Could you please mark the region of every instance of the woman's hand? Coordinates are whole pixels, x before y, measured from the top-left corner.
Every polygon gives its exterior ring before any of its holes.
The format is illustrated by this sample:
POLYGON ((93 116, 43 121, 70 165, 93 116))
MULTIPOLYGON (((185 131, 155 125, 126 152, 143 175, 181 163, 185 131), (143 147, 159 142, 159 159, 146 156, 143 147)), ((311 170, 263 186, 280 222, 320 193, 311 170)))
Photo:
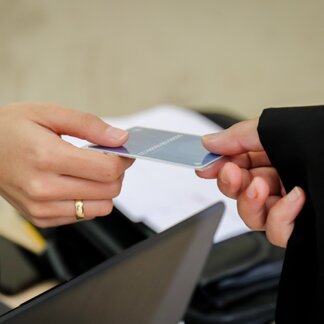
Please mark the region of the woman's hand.
POLYGON ((208 168, 202 171, 197 171, 198 175, 203 178, 217 178, 218 188, 227 196, 237 200, 237 207, 240 215, 247 226, 255 230, 264 230, 270 242, 281 247, 285 247, 294 227, 294 221, 304 204, 305 200, 305 196, 304 192, 301 188, 297 187, 287 194, 286 193, 276 170, 272 167, 267 155, 262 146, 257 131, 258 119, 238 123, 228 129, 221 132, 204 136, 203 141, 204 146, 211 152, 224 155, 224 157, 208 168))
POLYGON ((122 146, 127 139, 128 135, 126 131, 109 126, 99 118, 91 114, 76 111, 55 105, 29 104, 11 104, 0 109, 0 194, 22 213, 28 219, 37 226, 44 227, 61 225, 75 222, 75 200, 83 200, 86 219, 107 215, 111 212, 113 204, 112 199, 118 195, 121 189, 124 172, 132 164, 133 160, 86 150, 78 148, 61 139, 60 135, 72 135, 104 146, 122 146))

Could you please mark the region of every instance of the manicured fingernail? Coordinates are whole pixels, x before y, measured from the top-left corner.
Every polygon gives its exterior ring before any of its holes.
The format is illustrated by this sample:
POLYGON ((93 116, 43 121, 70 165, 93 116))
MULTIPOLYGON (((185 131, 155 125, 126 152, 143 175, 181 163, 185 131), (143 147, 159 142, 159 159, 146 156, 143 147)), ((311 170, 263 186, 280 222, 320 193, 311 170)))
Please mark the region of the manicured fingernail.
POLYGON ((257 193, 256 188, 254 182, 251 182, 251 183, 247 189, 246 192, 247 197, 250 199, 255 199, 257 197, 257 193))
POLYGON ((112 138, 118 140, 120 140, 127 136, 127 131, 118 128, 110 127, 109 127, 106 132, 107 135, 112 138))
POLYGON ((291 202, 297 201, 300 198, 301 194, 300 189, 298 187, 294 187, 286 196, 287 199, 291 202))

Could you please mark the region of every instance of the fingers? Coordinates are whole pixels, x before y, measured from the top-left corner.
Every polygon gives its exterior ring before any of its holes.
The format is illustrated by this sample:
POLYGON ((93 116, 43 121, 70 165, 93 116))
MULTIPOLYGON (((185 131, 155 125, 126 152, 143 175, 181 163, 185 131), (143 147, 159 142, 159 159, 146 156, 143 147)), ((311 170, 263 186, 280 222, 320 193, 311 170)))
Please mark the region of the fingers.
POLYGON ((294 227, 294 221, 301 209, 305 201, 305 195, 302 189, 297 187, 285 196, 280 179, 275 169, 269 167, 263 168, 258 168, 250 170, 242 169, 232 162, 228 162, 219 170, 217 182, 219 189, 227 196, 237 200, 237 206, 239 214, 247 226, 255 230, 264 230, 270 242, 278 246, 285 247, 294 227))
POLYGON ((99 118, 91 114, 79 112, 56 105, 30 104, 14 104, 1 110, 2 148, 0 192, 7 200, 33 222, 40 226, 51 226, 68 223, 75 221, 74 199, 80 199, 86 202, 86 209, 87 219, 108 214, 112 208, 112 199, 120 193, 124 171, 132 165, 133 160, 86 150, 78 148, 61 139, 62 134, 75 136, 98 144, 110 146, 122 146, 129 136, 127 132, 106 124, 99 118))
POLYGON ((268 240, 275 245, 282 247, 286 247, 289 238, 293 230, 294 226, 294 221, 297 216, 301 210, 305 202, 305 193, 300 187, 296 187, 285 196, 276 202, 269 211, 268 215, 265 229, 268 240))
POLYGON ((275 169, 268 167, 256 168, 249 171, 243 168, 243 170, 234 163, 228 161, 219 172, 217 182, 218 186, 222 193, 231 198, 237 199, 240 194, 249 186, 251 182, 255 177, 259 177, 263 179, 266 183, 269 188, 269 193, 272 195, 280 194, 282 189, 281 183, 278 175, 275 169))
POLYGON ((231 156, 225 156, 218 160, 210 166, 200 171, 196 171, 197 175, 203 178, 209 179, 218 177, 219 172, 227 162, 232 162, 241 168, 249 169, 254 168, 269 166, 271 166, 271 164, 266 153, 263 151, 261 152, 250 152, 242 154, 231 156))
POLYGON ((226 157, 224 156, 211 165, 201 170, 195 170, 196 173, 199 177, 207 179, 213 179, 218 177, 219 171, 223 168, 226 163, 230 161, 230 157, 226 157))
POLYGON ((269 187, 265 181, 261 178, 253 178, 253 180, 247 188, 246 190, 241 193, 237 201, 237 205, 238 211, 243 220, 248 227, 257 230, 264 230, 267 216, 267 212, 265 203, 269 195, 269 187))
POLYGON ((41 176, 30 179, 22 189, 24 194, 31 200, 38 201, 48 201, 76 199, 88 199, 92 200, 111 199, 117 197, 121 191, 123 175, 118 178, 117 180, 106 183, 93 181, 67 176, 60 176, 53 174, 42 177, 41 176))
POLYGON ((234 164, 230 162, 229 162, 224 165, 224 167, 220 170, 219 175, 217 180, 217 184, 221 192, 225 194, 227 196, 231 198, 236 199, 238 196, 240 192, 243 185, 243 178, 246 178, 246 174, 243 174, 243 170, 242 170, 237 166, 234 164))
POLYGON ((88 140, 90 142, 106 146, 120 146, 128 139, 128 133, 124 130, 110 126, 98 117, 92 114, 81 112, 56 105, 48 105, 42 105, 43 110, 38 108, 40 107, 36 105, 35 109, 37 113, 34 117, 34 121, 60 135, 69 135, 88 140))
POLYGON ((247 226, 255 230, 265 230, 269 241, 276 245, 285 247, 294 227, 294 221, 304 204, 305 200, 305 194, 301 188, 295 187, 290 193, 286 194, 276 170, 272 166, 261 144, 257 131, 258 119, 238 123, 228 129, 221 132, 204 136, 202 141, 207 150, 213 153, 224 155, 224 157, 206 169, 196 172, 198 176, 209 179, 213 178, 217 178, 217 183, 220 191, 229 197, 237 200, 238 212, 247 226))
POLYGON ((84 149, 78 148, 58 138, 56 143, 46 148, 42 147, 41 149, 36 148, 32 158, 33 159, 32 163, 41 171, 49 171, 58 174, 71 176, 95 181, 108 182, 116 180, 133 164, 134 160, 120 157, 112 154, 109 155, 84 149), (52 151, 52 147, 57 148, 54 155, 52 151))
POLYGON ((75 217, 74 202, 76 199, 85 201, 85 211, 87 220, 100 216, 108 215, 112 209, 112 199, 120 194, 123 178, 123 174, 115 181, 107 183, 97 182, 65 176, 59 176, 55 174, 48 175, 47 173, 41 174, 34 174, 35 178, 31 177, 30 181, 26 182, 27 186, 21 184, 19 187, 11 185, 6 187, 6 199, 14 206, 28 219, 37 226, 42 227, 54 226, 72 223, 76 221, 75 217))
POLYGON ((76 149, 78 150, 72 152, 72 149, 69 153, 71 160, 69 161, 74 161, 74 163, 70 163, 60 164, 57 165, 57 172, 61 174, 72 176, 95 181, 108 182, 114 181, 120 177, 134 162, 134 160, 126 158, 111 154, 107 155, 100 152, 94 152, 81 149, 76 149))
POLYGON ((255 152, 262 151, 263 148, 258 135, 257 128, 258 123, 258 119, 254 119, 252 120, 244 121, 236 124, 229 128, 223 131, 217 133, 206 135, 202 138, 203 144, 207 150, 213 153, 224 155, 235 155, 252 151, 255 152))
MULTIPOLYGON (((71 200, 53 201, 38 201, 30 200, 21 194, 17 195, 14 189, 8 188, 7 192, 4 196, 4 198, 32 223, 39 227, 48 227, 73 223, 77 221, 76 216, 75 203, 75 199, 71 200), (8 192, 14 193, 12 195, 8 192)), ((85 216, 85 220, 90 220, 96 217, 109 215, 113 208, 113 203, 112 199, 91 200, 87 199, 83 199, 85 216)))
MULTIPOLYGON (((63 201, 41 202, 36 205, 32 206, 28 211, 24 213, 27 218, 35 225, 39 227, 49 227, 62 225, 69 224, 77 222, 75 214, 75 204, 74 200, 66 200, 68 201, 63 201)), ((96 217, 105 216, 111 213, 113 206, 112 200, 83 200, 85 215, 85 220, 90 220, 96 217)))
POLYGON ((285 247, 294 227, 294 221, 304 205, 305 199, 305 195, 302 189, 296 186, 293 190, 283 197, 279 196, 269 196, 269 188, 266 182, 261 178, 256 177, 243 193, 239 197, 237 201, 238 205, 238 212, 247 226, 255 230, 265 230, 268 240, 273 244, 281 247, 285 247))

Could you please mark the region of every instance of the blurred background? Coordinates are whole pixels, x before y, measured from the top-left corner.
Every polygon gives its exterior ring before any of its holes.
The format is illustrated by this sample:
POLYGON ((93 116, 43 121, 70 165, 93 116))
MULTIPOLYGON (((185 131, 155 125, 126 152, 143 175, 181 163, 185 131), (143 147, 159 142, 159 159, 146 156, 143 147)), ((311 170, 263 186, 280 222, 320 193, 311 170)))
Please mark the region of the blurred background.
POLYGON ((309 105, 324 103, 323 77, 324 73, 324 1, 316 0, 247 0, 243 1, 233 0, 81 0, 75 1, 51 0, 0 0, 0 106, 15 101, 54 102, 104 116, 127 115, 164 102, 190 108, 224 112, 247 118, 259 115, 263 108, 274 106, 309 105))

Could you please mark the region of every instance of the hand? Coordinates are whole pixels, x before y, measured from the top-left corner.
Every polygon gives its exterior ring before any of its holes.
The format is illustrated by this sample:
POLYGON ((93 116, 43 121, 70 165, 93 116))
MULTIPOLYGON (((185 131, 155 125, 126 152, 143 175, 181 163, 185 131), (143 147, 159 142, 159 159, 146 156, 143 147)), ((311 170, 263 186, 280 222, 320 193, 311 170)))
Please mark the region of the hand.
POLYGON ((127 139, 127 132, 110 126, 94 115, 79 112, 55 105, 25 104, 11 104, 0 109, 0 194, 6 199, 34 224, 40 227, 56 226, 76 222, 74 200, 83 200, 86 219, 109 214, 113 208, 112 199, 118 195, 121 189, 124 171, 132 164, 133 160, 86 150, 78 148, 61 139, 60 135, 66 134, 78 137, 99 144, 109 146, 121 146, 127 139))
POLYGON ((285 247, 294 227, 294 221, 304 204, 305 200, 305 193, 301 188, 297 187, 287 194, 284 189, 278 174, 276 170, 272 167, 267 155, 262 146, 257 131, 258 119, 248 121, 244 121, 236 124, 228 129, 221 132, 204 136, 203 141, 204 146, 211 152, 224 155, 224 157, 208 168, 196 173, 203 178, 217 178, 218 186, 222 193, 229 197, 237 200, 237 206, 239 214, 248 227, 255 230, 264 230, 270 242, 281 247, 285 247))

